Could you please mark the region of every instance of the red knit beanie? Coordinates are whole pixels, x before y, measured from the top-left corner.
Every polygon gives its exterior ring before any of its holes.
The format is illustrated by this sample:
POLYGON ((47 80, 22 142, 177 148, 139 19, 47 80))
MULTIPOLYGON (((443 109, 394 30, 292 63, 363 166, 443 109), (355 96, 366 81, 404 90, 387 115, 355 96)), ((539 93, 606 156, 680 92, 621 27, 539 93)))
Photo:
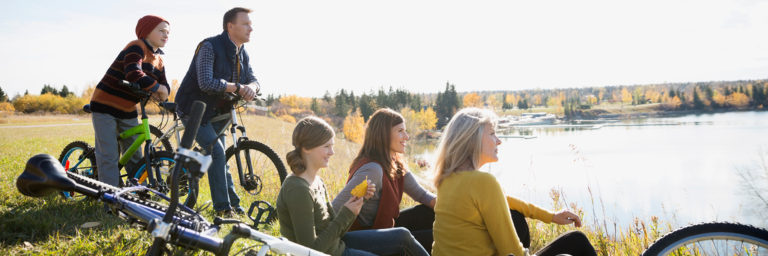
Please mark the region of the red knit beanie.
POLYGON ((169 22, 161 17, 153 15, 147 15, 138 20, 136 27, 136 34, 139 39, 144 38, 148 36, 152 31, 160 22, 164 22, 169 23, 169 22))

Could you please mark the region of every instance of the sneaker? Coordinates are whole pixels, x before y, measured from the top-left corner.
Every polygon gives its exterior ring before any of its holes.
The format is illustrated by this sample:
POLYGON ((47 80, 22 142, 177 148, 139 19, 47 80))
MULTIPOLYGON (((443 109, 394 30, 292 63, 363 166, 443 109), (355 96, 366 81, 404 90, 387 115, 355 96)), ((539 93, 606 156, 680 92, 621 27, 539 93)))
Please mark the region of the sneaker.
POLYGON ((216 216, 224 218, 232 218, 235 216, 232 210, 230 209, 226 209, 228 210, 221 210, 216 212, 216 216))
POLYGON ((233 209, 233 210, 235 214, 240 215, 245 215, 245 209, 239 206, 238 206, 233 209))

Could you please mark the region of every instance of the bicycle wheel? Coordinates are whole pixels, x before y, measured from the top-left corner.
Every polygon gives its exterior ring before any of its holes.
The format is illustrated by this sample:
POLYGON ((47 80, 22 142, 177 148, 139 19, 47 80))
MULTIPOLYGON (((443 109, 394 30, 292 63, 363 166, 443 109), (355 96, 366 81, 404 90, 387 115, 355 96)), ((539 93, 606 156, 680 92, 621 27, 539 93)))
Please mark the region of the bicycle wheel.
MULTIPOLYGON (((159 151, 153 153, 151 157, 151 165, 153 174, 157 170, 159 169, 162 181, 157 184, 148 184, 148 187, 155 189, 163 193, 168 193, 169 191, 171 174, 174 169, 175 164, 176 164, 173 153, 166 151, 159 151)), ((197 193, 197 188, 190 185, 190 179, 188 175, 188 171, 182 168, 183 172, 180 176, 178 192, 179 192, 179 202, 185 202, 187 198, 193 191, 197 193)), ((141 164, 133 176, 138 180, 139 184, 145 184, 148 179, 148 172, 145 171, 146 164, 141 164)), ((194 202, 190 205, 186 205, 190 208, 194 206, 194 202)))
POLYGON ((768 255, 768 230, 748 225, 733 223, 722 223, 715 222, 692 225, 676 230, 662 237, 652 244, 643 254, 644 256, 667 255, 768 255))
POLYGON ((152 145, 154 146, 156 151, 163 151, 174 152, 174 150, 168 138, 160 139, 161 138, 163 137, 163 132, 158 128, 152 125, 150 125, 150 129, 152 145), (159 140, 159 143, 157 143, 158 141, 159 140))
MULTIPOLYGON (((68 144, 62 151, 58 159, 67 172, 73 172, 98 181, 98 177, 95 158, 94 148, 82 141, 75 141, 68 144)), ((75 193, 63 191, 59 193, 65 198, 70 198, 75 197, 75 193)))
POLYGON ((273 203, 276 199, 282 183, 286 176, 286 170, 284 164, 276 153, 266 145, 256 141, 247 140, 238 144, 238 151, 235 152, 234 147, 230 146, 226 151, 226 157, 230 170, 237 167, 237 161, 234 156, 236 153, 240 155, 241 166, 246 185, 245 188, 247 192, 253 195, 262 194, 262 198, 266 198, 269 202, 273 203), (253 175, 248 175, 248 162, 250 162, 253 171, 253 175), (245 158, 248 154, 248 159, 245 158))

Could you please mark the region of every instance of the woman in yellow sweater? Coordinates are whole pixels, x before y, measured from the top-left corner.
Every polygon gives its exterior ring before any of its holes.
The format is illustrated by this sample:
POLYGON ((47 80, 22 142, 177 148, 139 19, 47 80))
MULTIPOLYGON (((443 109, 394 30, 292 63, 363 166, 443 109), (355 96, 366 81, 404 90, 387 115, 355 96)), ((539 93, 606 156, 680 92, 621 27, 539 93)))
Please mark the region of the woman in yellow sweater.
MULTIPOLYGON (((534 205, 512 197, 505 196, 497 180, 489 173, 477 171, 485 164, 498 161, 498 152, 497 147, 501 142, 494 133, 496 115, 492 111, 475 108, 466 108, 455 114, 446 127, 438 148, 438 156, 435 164, 437 195, 435 210, 433 255, 529 255, 527 249, 521 244, 510 216, 510 209, 517 210, 527 217, 538 219, 546 223, 556 223, 562 225, 573 224, 577 227, 581 227, 581 220, 577 215, 568 210, 553 213, 534 205)), ((596 255, 595 251, 585 235, 578 231, 572 231, 562 235, 536 253, 536 255, 555 255, 559 254, 584 255, 596 255)))

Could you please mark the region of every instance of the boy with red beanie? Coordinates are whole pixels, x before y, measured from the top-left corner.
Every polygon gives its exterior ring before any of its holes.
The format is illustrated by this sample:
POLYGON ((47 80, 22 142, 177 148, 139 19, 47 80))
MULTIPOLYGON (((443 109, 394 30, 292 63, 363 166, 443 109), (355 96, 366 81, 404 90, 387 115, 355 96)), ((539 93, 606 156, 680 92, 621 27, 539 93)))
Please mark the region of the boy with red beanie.
MULTIPOLYGON (((160 48, 165 46, 170 31, 169 22, 159 16, 147 15, 138 20, 135 31, 137 39, 130 42, 122 49, 94 90, 90 103, 95 134, 95 149, 98 178, 102 182, 115 186, 119 183, 119 170, 118 165, 120 148, 124 150, 128 148, 136 136, 118 142, 118 134, 134 126, 138 125, 136 104, 141 100, 139 96, 118 83, 123 80, 139 84, 142 89, 151 93, 153 99, 160 101, 166 101, 170 89, 166 77, 160 48)), ((138 150, 132 157, 131 162, 138 163, 142 158, 142 154, 138 150)))

